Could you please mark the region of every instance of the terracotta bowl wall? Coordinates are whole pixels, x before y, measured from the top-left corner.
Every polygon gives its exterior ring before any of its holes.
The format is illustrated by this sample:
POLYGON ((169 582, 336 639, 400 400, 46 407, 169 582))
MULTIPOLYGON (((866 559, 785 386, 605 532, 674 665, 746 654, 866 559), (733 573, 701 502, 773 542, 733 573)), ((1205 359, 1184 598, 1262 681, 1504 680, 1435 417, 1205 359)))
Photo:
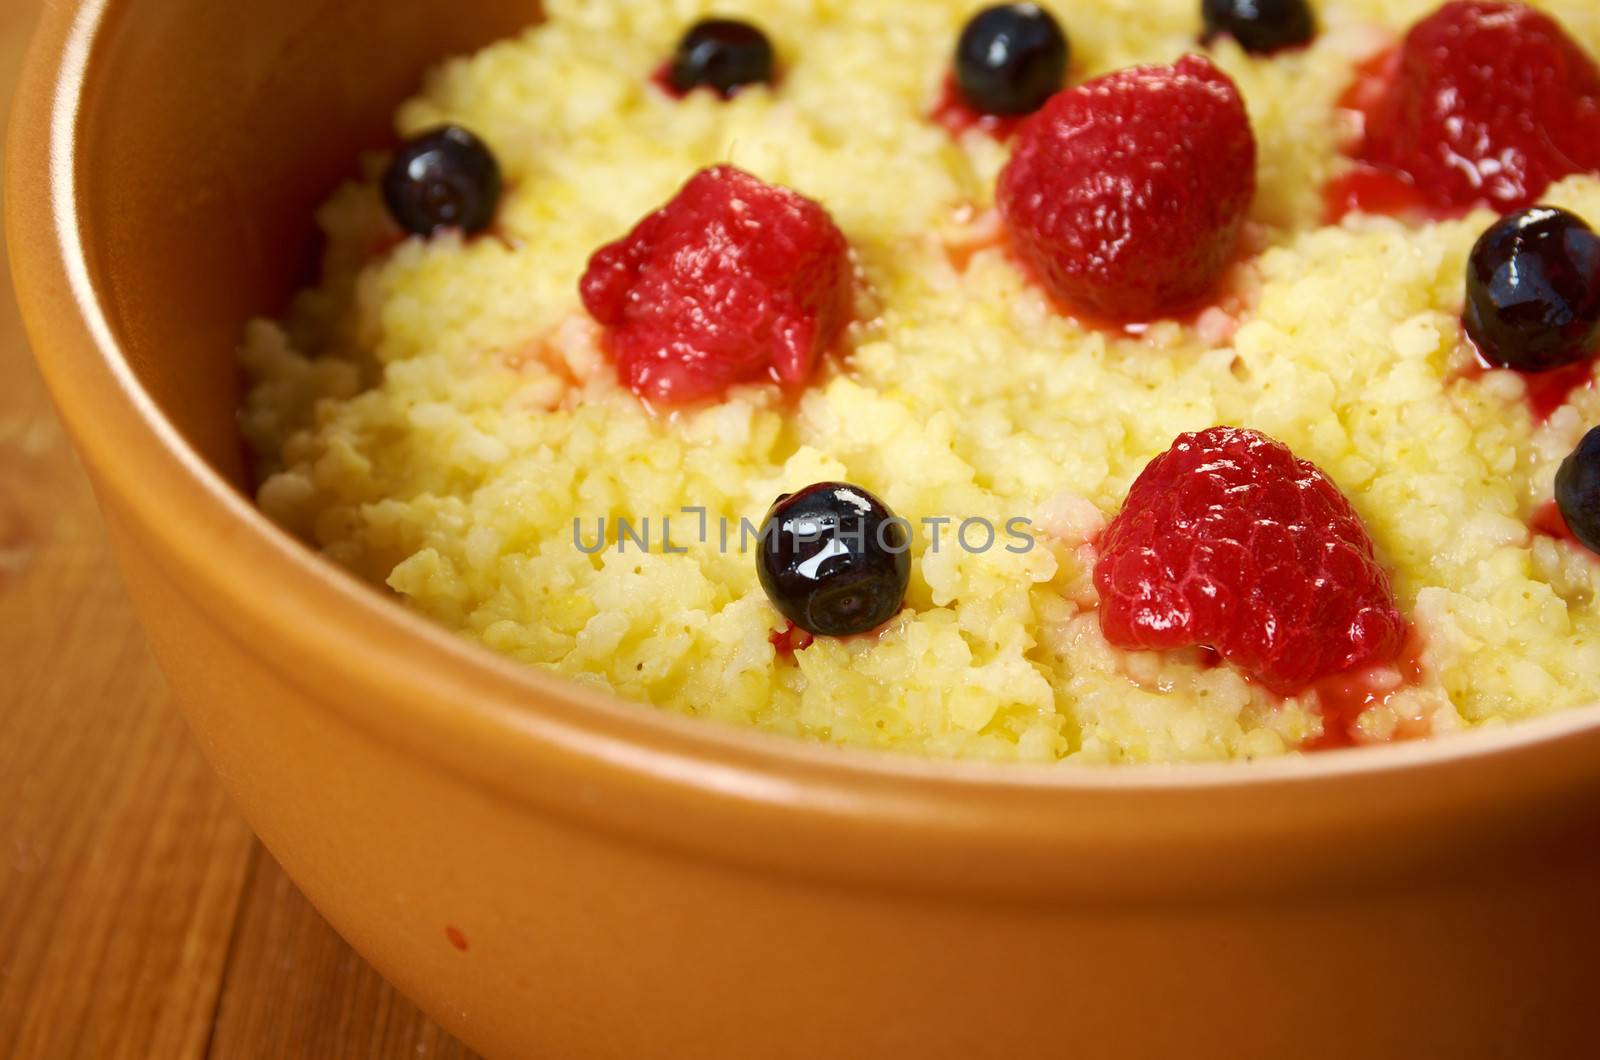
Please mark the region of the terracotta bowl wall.
POLYGON ((150 0, 110 5, 86 91, 79 136, 84 159, 79 188, 85 230, 94 233, 88 262, 109 318, 142 384, 193 446, 234 482, 243 478, 234 412, 240 396, 235 351, 244 318, 281 309, 289 295, 313 275, 318 245, 312 214, 340 180, 356 175, 359 151, 391 144, 393 108, 419 86, 422 73, 441 57, 469 51, 537 22, 537 3, 529 0, 470 0, 454 3, 295 0, 261 3, 150 0))

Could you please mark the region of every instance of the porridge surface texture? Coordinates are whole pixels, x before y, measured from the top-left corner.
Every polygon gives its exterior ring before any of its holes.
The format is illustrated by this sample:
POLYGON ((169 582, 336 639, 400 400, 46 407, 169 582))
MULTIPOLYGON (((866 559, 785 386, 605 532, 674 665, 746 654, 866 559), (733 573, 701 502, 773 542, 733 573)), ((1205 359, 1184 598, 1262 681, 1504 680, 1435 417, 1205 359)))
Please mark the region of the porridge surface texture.
MULTIPOLYGON (((374 179, 343 187, 319 214, 328 238, 323 280, 281 321, 250 324, 241 353, 252 382, 242 423, 260 462, 261 508, 323 553, 446 627, 525 663, 659 708, 831 741, 974 759, 1142 762, 1273 756, 1318 742, 1324 725, 1315 695, 1278 697, 1195 650, 1130 654, 1104 641, 1096 612, 1093 541, 1140 471, 1180 433, 1227 423, 1266 432, 1323 469, 1360 513, 1421 646, 1421 674, 1359 716, 1356 739, 1373 742, 1512 720, 1600 700, 1600 562, 1568 543, 1529 531, 1561 461, 1600 413, 1592 386, 1543 421, 1530 411, 1520 375, 1478 371, 1459 327, 1466 256, 1494 213, 1426 224, 1360 214, 1325 224, 1324 186, 1349 167, 1339 101, 1362 64, 1435 6, 1426 0, 1328 0, 1309 48, 1253 57, 1225 38, 1204 49, 1241 89, 1259 146, 1258 185, 1241 256, 1210 310, 1128 332, 1083 325, 1058 310, 1018 269, 1000 239, 993 189, 1009 148, 978 128, 957 135, 932 119, 970 2, 723 0, 714 12, 758 23, 775 42, 780 78, 723 100, 706 90, 675 99, 651 79, 703 3, 550 0, 543 26, 437 69, 396 118, 402 136, 458 122, 494 148, 506 192, 491 234, 394 240, 374 179), (649 408, 621 385, 577 291, 588 257, 671 197, 700 168, 727 162, 821 202, 849 240, 859 274, 855 324, 803 394, 749 384, 715 403, 670 411, 649 408), (879 633, 777 651, 769 637, 783 626, 736 537, 782 493, 831 479, 863 485, 916 527, 906 608, 879 633), (957 523, 1029 519, 1033 548, 960 548, 957 523), (615 546, 616 519, 651 522, 650 550, 615 546), (574 523, 591 548, 602 517, 613 545, 593 556, 575 546, 574 523), (683 554, 663 550, 663 516, 683 554), (925 519, 946 518, 937 549, 925 519)), ((1197 0, 1081 0, 1050 6, 1072 40, 1071 82, 1201 49, 1197 0)), ((1591 55, 1600 54, 1600 7, 1587 0, 1543 3, 1591 55)), ((1556 183, 1542 199, 1600 223, 1600 180, 1580 175, 1556 183)))

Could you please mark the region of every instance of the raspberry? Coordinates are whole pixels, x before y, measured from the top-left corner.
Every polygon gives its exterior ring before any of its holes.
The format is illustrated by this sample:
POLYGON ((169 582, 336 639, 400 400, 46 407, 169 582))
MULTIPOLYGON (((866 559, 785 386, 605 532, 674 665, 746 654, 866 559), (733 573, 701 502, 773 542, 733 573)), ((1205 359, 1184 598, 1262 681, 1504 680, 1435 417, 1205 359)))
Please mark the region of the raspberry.
POLYGON ((837 341, 850 316, 853 274, 845 238, 821 205, 788 189, 770 185, 725 164, 701 171, 664 207, 643 219, 628 236, 599 250, 592 256, 580 285, 583 301, 594 318, 608 329, 608 344, 623 383, 643 399, 677 405, 716 396, 735 383, 769 379, 791 388, 808 380, 820 356, 837 341))
POLYGON ((1479 2, 1448 3, 1410 29, 1401 47, 1395 80, 1370 114, 1360 160, 1406 173, 1435 207, 1453 211, 1484 203, 1506 212, 1534 204, 1552 182, 1573 173, 1600 170, 1600 70, 1553 18, 1520 4, 1479 2))
POLYGON ((1000 176, 997 198, 1017 255, 1054 297, 1067 305, 1113 321, 1142 321, 1192 308, 1214 287, 1232 255, 1255 190, 1256 145, 1242 101, 1233 82, 1202 56, 1188 55, 1173 66, 1133 67, 1058 93, 1021 129, 1013 156, 1000 176))
POLYGON ((1397 655, 1407 633, 1386 573, 1377 563, 1367 531, 1347 500, 1319 468, 1295 457, 1285 445, 1252 430, 1217 427, 1179 437, 1168 451, 1151 462, 1134 483, 1124 507, 1102 535, 1094 580, 1101 596, 1101 629, 1112 645, 1133 650, 1162 650, 1205 645, 1276 693, 1290 694, 1335 673, 1382 664, 1397 655))

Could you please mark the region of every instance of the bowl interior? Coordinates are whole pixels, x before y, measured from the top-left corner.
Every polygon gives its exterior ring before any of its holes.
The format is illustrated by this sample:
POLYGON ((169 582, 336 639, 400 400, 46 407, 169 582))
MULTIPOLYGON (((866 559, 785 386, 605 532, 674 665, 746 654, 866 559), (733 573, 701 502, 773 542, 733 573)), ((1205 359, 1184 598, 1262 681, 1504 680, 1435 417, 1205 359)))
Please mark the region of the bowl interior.
POLYGON ((1106 770, 1075 766, 990 766, 841 750, 640 709, 479 650, 401 610, 270 530, 244 499, 217 488, 189 451, 238 487, 246 470, 235 421, 241 382, 234 355, 247 317, 278 311, 315 264, 314 209, 357 166, 360 151, 391 142, 390 114, 432 62, 514 33, 538 18, 535 0, 408 0, 78 0, 51 6, 13 124, 7 181, 8 230, 25 309, 48 380, 134 559, 160 569, 217 628, 252 646, 255 658, 373 735, 521 801, 623 835, 744 863, 915 887, 956 886, 1033 895, 1114 884, 1118 895, 1264 885, 1248 855, 1268 848, 1318 886, 1430 852, 1440 864, 1485 849, 1485 834, 1523 835, 1525 805, 1599 806, 1600 706, 1495 732, 1294 760, 1106 770), (1352 865, 1328 836, 1362 836, 1369 859, 1352 865))
POLYGON ((339 0, 159 0, 111 5, 97 43, 81 116, 77 191, 82 225, 90 232, 89 269, 112 327, 140 382, 188 441, 219 473, 242 487, 245 465, 236 423, 241 381, 234 355, 247 317, 278 311, 314 270, 318 241, 312 214, 340 180, 357 174, 359 152, 392 142, 391 114, 432 63, 514 33, 538 20, 538 0, 339 0))

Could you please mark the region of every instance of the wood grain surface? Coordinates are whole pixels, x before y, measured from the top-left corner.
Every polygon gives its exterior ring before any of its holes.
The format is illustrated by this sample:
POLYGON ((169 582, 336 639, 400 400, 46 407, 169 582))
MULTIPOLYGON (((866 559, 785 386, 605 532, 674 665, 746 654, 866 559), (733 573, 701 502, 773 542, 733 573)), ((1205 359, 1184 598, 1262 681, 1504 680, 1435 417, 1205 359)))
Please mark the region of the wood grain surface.
MULTIPOLYGON (((397 994, 334 934, 257 843, 216 783, 163 689, 111 560, 89 490, 29 357, 8 279, 0 284, 0 1058, 317 1058, 462 1057, 471 1055, 397 994)), ((42 0, 0 0, 0 103, 8 104, 21 53, 42 0)))

